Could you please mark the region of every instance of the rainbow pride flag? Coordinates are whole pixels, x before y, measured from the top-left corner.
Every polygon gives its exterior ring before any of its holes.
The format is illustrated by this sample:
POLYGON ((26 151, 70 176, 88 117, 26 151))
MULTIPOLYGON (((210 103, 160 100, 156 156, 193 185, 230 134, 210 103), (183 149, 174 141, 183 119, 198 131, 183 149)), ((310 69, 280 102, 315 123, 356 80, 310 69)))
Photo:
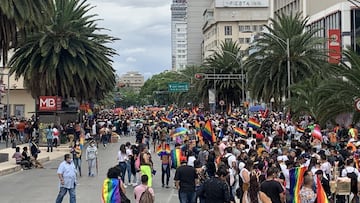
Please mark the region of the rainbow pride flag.
POLYGON ((256 128, 260 128, 261 126, 260 122, 256 119, 254 118, 249 118, 248 123, 248 127, 256 128))
POLYGON ((167 144, 165 144, 164 149, 161 144, 157 146, 156 151, 157 155, 160 156, 167 155, 171 153, 170 146, 167 144))
POLYGON ((166 118, 171 119, 172 119, 172 118, 174 114, 174 110, 173 106, 171 106, 167 115, 166 118))
POLYGON ((316 186, 317 184, 317 193, 316 191, 317 197, 317 203, 329 203, 329 201, 323 187, 319 178, 317 176, 316 186))
POLYGON ((216 142, 216 137, 214 131, 213 133, 212 125, 210 120, 207 120, 205 125, 202 131, 202 134, 203 138, 204 138, 212 142, 216 142))
POLYGON ((196 130, 200 130, 200 125, 198 120, 195 120, 194 122, 194 126, 196 130))
POLYGON ((189 110, 185 109, 183 111, 184 114, 190 115, 191 112, 189 110))
POLYGON ((297 127, 296 130, 300 133, 304 133, 305 131, 303 128, 299 127, 297 127))
POLYGON ((161 120, 161 122, 163 122, 167 124, 168 125, 169 125, 171 124, 171 120, 168 118, 162 117, 161 120))
POLYGON ((182 149, 173 149, 175 150, 171 150, 171 161, 172 163, 171 168, 175 168, 175 169, 181 165, 180 159, 182 155, 181 150, 182 149))
POLYGON ((247 137, 247 132, 241 128, 235 127, 233 129, 235 134, 241 136, 247 137))
POLYGON ((289 173, 290 181, 290 195, 292 200, 291 203, 300 203, 300 191, 304 178, 304 174, 307 169, 306 167, 298 167, 290 169, 289 173))
POLYGON ((101 201, 103 203, 117 203, 121 202, 121 198, 119 188, 119 179, 111 178, 113 179, 106 178, 103 183, 101 201))

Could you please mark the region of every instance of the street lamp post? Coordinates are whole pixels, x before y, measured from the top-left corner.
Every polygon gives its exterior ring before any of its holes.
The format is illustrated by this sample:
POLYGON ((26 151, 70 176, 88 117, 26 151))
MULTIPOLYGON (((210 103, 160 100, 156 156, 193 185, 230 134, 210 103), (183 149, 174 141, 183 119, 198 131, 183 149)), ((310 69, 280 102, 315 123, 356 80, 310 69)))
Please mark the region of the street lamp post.
POLYGON ((239 51, 236 56, 234 53, 224 50, 223 51, 223 52, 228 54, 232 56, 238 64, 241 70, 241 84, 242 88, 241 86, 242 91, 241 89, 242 102, 244 102, 245 96, 245 90, 244 73, 242 60, 243 56, 242 53, 239 51))
MULTIPOLYGON (((7 102, 6 100, 7 104, 6 119, 6 127, 7 131, 6 138, 5 137, 6 141, 6 149, 8 146, 8 142, 10 130, 9 127, 9 103, 10 87, 10 77, 9 73, 0 73, 1 77, 2 76, 6 75, 7 77, 7 102)), ((1 100, 1 94, 0 96, 0 102, 1 100)), ((3 85, 3 80, 2 83, 1 85, 3 85)))

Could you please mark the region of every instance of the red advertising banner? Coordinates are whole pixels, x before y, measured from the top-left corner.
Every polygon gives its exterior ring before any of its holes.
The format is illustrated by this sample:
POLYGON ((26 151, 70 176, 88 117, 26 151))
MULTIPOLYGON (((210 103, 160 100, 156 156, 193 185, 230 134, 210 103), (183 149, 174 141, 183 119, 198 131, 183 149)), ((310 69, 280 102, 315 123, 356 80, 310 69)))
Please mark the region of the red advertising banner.
POLYGON ((328 30, 329 42, 328 41, 329 57, 329 63, 332 63, 337 64, 340 62, 341 58, 341 37, 340 30, 338 29, 331 29, 333 30, 328 30))
MULTIPOLYGON (((58 103, 57 96, 39 96, 39 111, 56 111, 58 107, 57 104, 58 103)), ((61 102, 60 103, 61 105, 61 102)))

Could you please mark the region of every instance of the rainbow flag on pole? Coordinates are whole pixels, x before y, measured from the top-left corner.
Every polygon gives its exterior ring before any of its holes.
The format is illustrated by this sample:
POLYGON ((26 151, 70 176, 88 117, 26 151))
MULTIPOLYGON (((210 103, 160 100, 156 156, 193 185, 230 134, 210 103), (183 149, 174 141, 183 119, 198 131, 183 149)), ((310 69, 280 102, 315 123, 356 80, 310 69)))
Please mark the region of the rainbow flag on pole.
POLYGON ((247 137, 247 132, 241 128, 235 127, 233 129, 235 134, 240 136, 247 137))
POLYGON ((182 149, 174 149, 172 150, 171 151, 171 159, 172 165, 171 163, 171 168, 175 168, 175 169, 181 165, 180 159, 182 155, 181 150, 182 149))
POLYGON ((329 201, 323 187, 319 178, 317 177, 316 185, 317 187, 317 193, 316 191, 317 197, 317 203, 329 203, 329 201))
POLYGON ((289 173, 290 179, 290 195, 292 200, 291 203, 300 203, 300 191, 304 178, 304 174, 307 169, 306 167, 298 167, 290 169, 289 173))
POLYGON ((166 118, 171 119, 172 119, 172 118, 174 114, 174 110, 173 106, 171 106, 166 117, 166 118))
POLYGON ((249 118, 248 123, 248 127, 256 128, 260 128, 261 126, 260 122, 256 119, 254 118, 249 118))
POLYGON ((203 130, 202 129, 202 134, 203 138, 204 138, 212 142, 212 143, 216 142, 216 137, 214 131, 213 133, 212 125, 210 120, 207 120, 203 130))

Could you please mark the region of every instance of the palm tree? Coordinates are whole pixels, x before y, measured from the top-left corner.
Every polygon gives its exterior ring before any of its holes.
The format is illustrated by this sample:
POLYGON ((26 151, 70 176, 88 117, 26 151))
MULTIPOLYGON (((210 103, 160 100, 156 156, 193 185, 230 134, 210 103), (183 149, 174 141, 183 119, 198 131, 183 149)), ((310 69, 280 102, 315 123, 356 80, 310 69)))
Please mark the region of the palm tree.
POLYGON ((53 9, 53 0, 36 0, 38 1, 28 0, 17 1, 15 0, 1 0, 0 3, 0 50, 1 52, 0 59, 2 59, 2 65, 4 68, 7 64, 8 58, 8 53, 11 48, 15 48, 18 43, 18 39, 24 39, 26 33, 30 31, 35 29, 43 23, 46 18, 47 20, 53 9))
POLYGON ((323 120, 330 120, 334 118, 338 115, 344 113, 349 113, 353 114, 353 121, 356 122, 360 121, 360 112, 356 111, 354 106, 355 100, 359 98, 360 92, 360 56, 354 51, 350 49, 343 52, 345 57, 349 63, 342 62, 340 66, 338 67, 337 72, 334 76, 329 78, 320 85, 320 91, 322 92, 323 98, 326 102, 321 108, 323 120))
MULTIPOLYGON (((239 59, 242 60, 241 57, 239 58, 241 52, 240 47, 236 42, 229 41, 222 42, 219 50, 205 59, 203 72, 207 74, 241 74, 241 69, 239 59)), ((198 88, 202 91, 202 97, 205 98, 207 94, 207 91, 203 91, 204 90, 216 88, 216 98, 225 99, 226 103, 230 102, 234 102, 239 105, 239 99, 241 96, 241 90, 242 86, 241 84, 241 80, 204 80, 199 82, 198 88)))
POLYGON ((268 31, 261 34, 261 35, 248 50, 252 52, 245 63, 245 67, 248 71, 249 87, 253 98, 269 103, 273 97, 275 104, 280 104, 283 96, 284 97, 288 87, 288 82, 287 78, 288 74, 287 67, 287 41, 289 41, 290 62, 291 66, 290 72, 291 80, 291 84, 295 84, 303 80, 313 74, 321 74, 326 72, 324 65, 326 62, 326 53, 324 49, 323 39, 314 36, 318 29, 306 30, 306 25, 309 18, 302 18, 300 13, 287 15, 283 14, 277 15, 275 19, 270 19, 272 26, 265 26, 268 31))
POLYGON ((81 1, 75 0, 57 0, 55 4, 52 17, 47 20, 41 30, 37 32, 30 33, 26 40, 15 51, 15 53, 10 62, 11 66, 10 73, 15 73, 16 77, 24 76, 24 84, 29 90, 34 98, 36 98, 41 95, 57 95, 65 98, 74 97, 80 100, 92 100, 96 101, 105 97, 106 93, 113 90, 115 83, 115 76, 111 58, 112 55, 116 54, 114 50, 105 45, 112 42, 117 39, 100 32, 104 29, 97 27, 96 20, 92 19, 97 15, 89 15, 88 12, 92 7, 85 0, 81 1))

